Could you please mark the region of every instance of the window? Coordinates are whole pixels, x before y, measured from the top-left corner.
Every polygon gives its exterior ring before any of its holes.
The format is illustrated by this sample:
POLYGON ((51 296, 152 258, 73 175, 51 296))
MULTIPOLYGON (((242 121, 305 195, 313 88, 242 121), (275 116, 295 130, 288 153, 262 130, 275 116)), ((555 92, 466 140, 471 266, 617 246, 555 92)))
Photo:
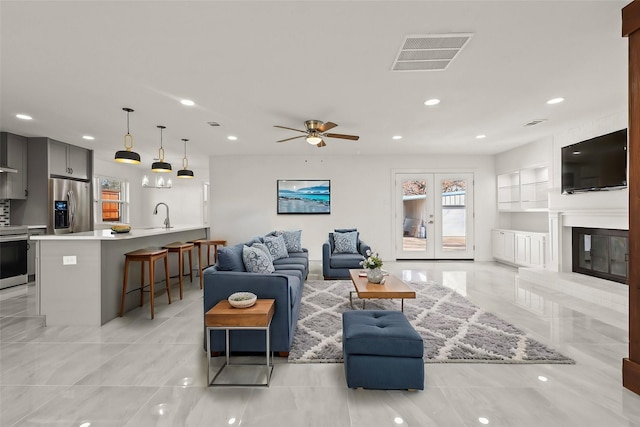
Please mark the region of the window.
POLYGON ((124 223, 128 222, 129 212, 128 193, 129 185, 128 181, 115 178, 103 177, 96 177, 96 186, 99 190, 97 196, 97 207, 96 212, 97 222, 110 223, 124 223))

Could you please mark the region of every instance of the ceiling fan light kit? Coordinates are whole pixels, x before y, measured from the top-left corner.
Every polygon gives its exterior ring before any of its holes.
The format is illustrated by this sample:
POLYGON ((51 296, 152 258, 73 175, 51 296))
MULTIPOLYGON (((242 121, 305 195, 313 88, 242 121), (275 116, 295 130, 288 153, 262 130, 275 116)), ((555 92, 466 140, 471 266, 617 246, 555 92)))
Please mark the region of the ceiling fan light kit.
POLYGON ((306 130, 301 130, 283 126, 274 125, 274 127, 291 130, 305 134, 277 141, 278 142, 283 142, 304 137, 309 144, 315 145, 319 148, 325 147, 324 137, 352 140, 359 140, 359 136, 342 134, 327 133, 327 131, 339 125, 332 122, 324 122, 317 120, 308 120, 304 122, 306 130))
POLYGON ((164 153, 162 137, 162 131, 167 127, 160 125, 156 126, 160 129, 160 133, 161 145, 159 151, 159 161, 153 163, 151 168, 153 172, 171 172, 172 168, 170 163, 164 161, 164 153))
POLYGON ((140 164, 141 160, 140 155, 132 150, 133 146, 133 137, 130 133, 129 128, 129 114, 135 110, 126 107, 122 109, 127 113, 127 132, 124 137, 124 144, 125 150, 117 151, 115 155, 114 160, 121 163, 136 164, 140 164))

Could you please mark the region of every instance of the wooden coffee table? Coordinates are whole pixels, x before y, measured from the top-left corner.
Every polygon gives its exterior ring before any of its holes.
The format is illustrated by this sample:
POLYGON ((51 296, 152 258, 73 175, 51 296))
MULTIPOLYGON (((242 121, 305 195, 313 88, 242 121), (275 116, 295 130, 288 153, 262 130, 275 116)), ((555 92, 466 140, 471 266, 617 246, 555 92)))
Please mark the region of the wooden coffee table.
POLYGON ((253 385, 268 386, 273 369, 273 359, 270 348, 270 327, 275 308, 275 299, 258 299, 255 305, 247 308, 233 308, 227 300, 221 300, 205 314, 207 350, 207 384, 213 386, 219 385, 228 386, 238 385, 247 386, 253 385), (266 350, 266 364, 258 365, 252 363, 239 363, 231 364, 230 359, 229 330, 265 330, 266 350), (260 383, 215 383, 218 377, 225 368, 237 367, 243 365, 263 366, 263 370, 265 381, 260 383), (225 350, 226 358, 225 363, 221 366, 212 379, 210 379, 211 344, 210 330, 225 330, 225 350))
POLYGON ((378 298, 379 299, 390 299, 397 298, 401 299, 401 312, 404 308, 404 299, 409 298, 416 299, 416 292, 408 286, 400 279, 390 274, 385 276, 384 284, 377 284, 369 283, 366 276, 362 277, 358 275, 363 269, 349 269, 351 279, 355 287, 355 291, 350 291, 349 297, 351 306, 353 308, 352 294, 356 292, 358 297, 363 299, 363 310, 365 307, 366 299, 378 298))

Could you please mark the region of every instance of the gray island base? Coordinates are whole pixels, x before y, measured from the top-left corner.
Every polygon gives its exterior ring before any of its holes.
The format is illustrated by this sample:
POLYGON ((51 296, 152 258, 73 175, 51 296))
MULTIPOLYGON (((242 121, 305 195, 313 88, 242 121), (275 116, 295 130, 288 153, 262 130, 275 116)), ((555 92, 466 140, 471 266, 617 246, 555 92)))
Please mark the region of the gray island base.
MULTIPOLYGON (((36 243, 36 286, 37 302, 39 314, 44 315, 48 326, 100 326, 117 317, 119 313, 124 272, 124 254, 133 250, 151 247, 160 247, 176 241, 186 242, 192 240, 208 237, 208 227, 201 226, 180 226, 169 228, 132 229, 129 233, 112 234, 110 230, 99 230, 74 234, 33 236, 32 238, 36 243)), ((141 263, 132 263, 130 267, 129 280, 129 289, 139 288, 141 263)), ((139 306, 139 295, 132 292, 126 301, 125 312, 139 306)), ((178 257, 169 255, 170 276, 175 277, 178 273, 178 257)), ((165 278, 163 263, 156 263, 156 283, 165 278)), ((144 302, 148 305, 148 295, 144 302)), ((148 273, 144 276, 148 281, 148 273)), ((165 288, 161 285, 158 290, 165 288)))

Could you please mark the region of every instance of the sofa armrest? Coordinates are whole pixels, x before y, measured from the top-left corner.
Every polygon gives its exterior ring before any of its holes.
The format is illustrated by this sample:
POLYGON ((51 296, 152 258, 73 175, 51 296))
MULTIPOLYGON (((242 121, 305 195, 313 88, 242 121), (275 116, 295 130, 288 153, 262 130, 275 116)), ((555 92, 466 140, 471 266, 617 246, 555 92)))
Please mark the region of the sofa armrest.
POLYGON ((359 253, 364 256, 366 257, 368 255, 366 254, 367 250, 371 250, 371 249, 370 245, 366 244, 364 241, 360 240, 359 245, 359 253))
POLYGON ((323 276, 328 278, 331 274, 330 273, 331 248, 328 240, 323 243, 322 250, 322 260, 323 276))

